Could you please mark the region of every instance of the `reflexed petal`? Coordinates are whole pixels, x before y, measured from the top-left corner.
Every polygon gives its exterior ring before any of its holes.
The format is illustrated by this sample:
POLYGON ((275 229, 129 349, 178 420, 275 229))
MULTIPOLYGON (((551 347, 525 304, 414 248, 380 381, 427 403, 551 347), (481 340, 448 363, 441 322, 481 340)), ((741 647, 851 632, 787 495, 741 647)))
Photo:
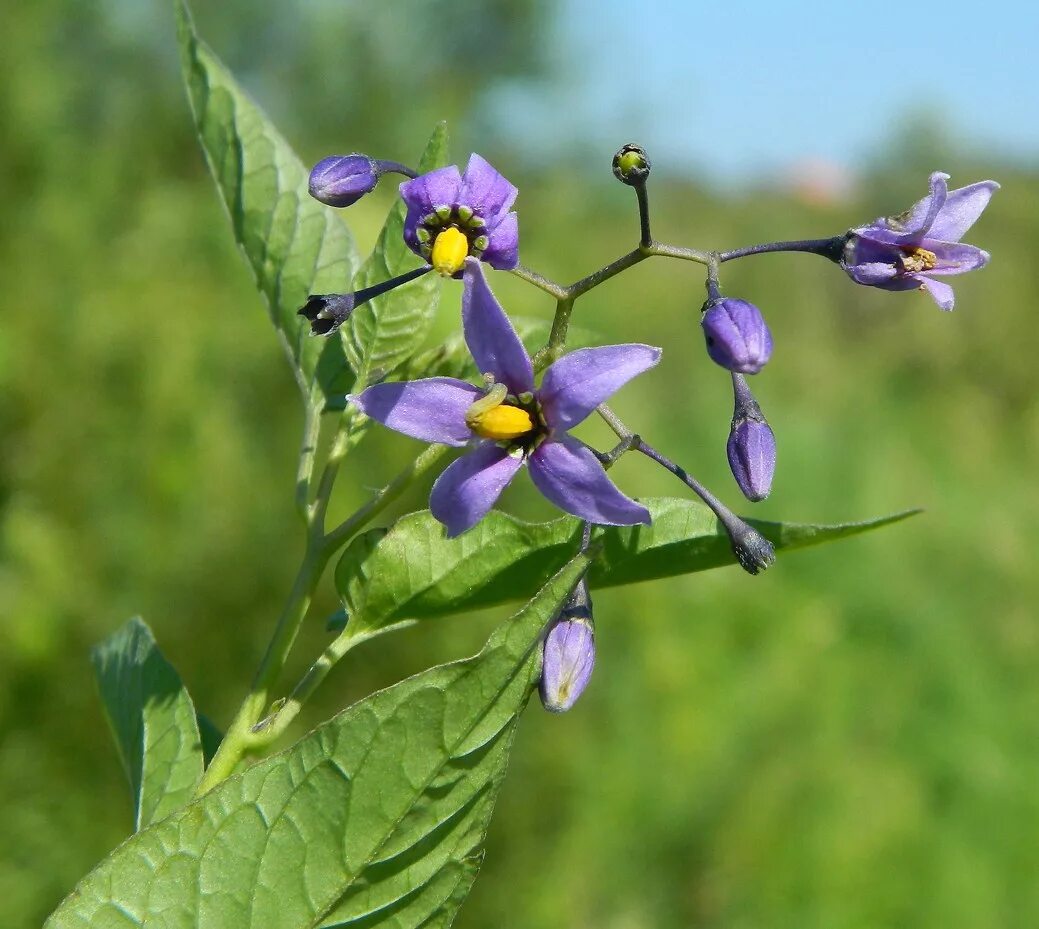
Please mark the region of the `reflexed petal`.
POLYGON ((369 387, 359 395, 349 397, 350 401, 368 416, 401 433, 424 441, 459 446, 467 444, 473 437, 465 422, 465 414, 471 404, 482 396, 483 392, 468 383, 448 377, 435 377, 402 383, 383 383, 369 387))
POLYGON ((568 435, 542 443, 527 459, 532 480, 543 495, 562 510, 594 523, 612 525, 650 524, 651 517, 646 509, 620 492, 608 477, 602 465, 590 449, 568 435))
POLYGON ((446 527, 448 537, 454 537, 472 527, 489 511, 522 464, 522 456, 514 455, 492 443, 483 443, 473 451, 453 462, 438 478, 433 486, 430 498, 431 514, 446 527))
POLYGON ((945 203, 947 195, 947 180, 949 175, 942 172, 933 172, 930 177, 930 193, 915 204, 905 213, 887 220, 887 226, 905 239, 916 239, 926 235, 945 203))
POLYGON ((921 275, 918 279, 922 290, 926 290, 942 310, 951 311, 954 307, 954 293, 951 286, 943 282, 927 277, 921 275))
POLYGON ((488 230, 493 229, 515 201, 518 192, 516 187, 512 184, 482 157, 475 153, 471 156, 463 176, 458 194, 458 204, 467 206, 473 210, 474 214, 484 219, 488 230))
POLYGON ((488 263, 491 267, 501 270, 513 270, 518 264, 518 217, 516 212, 506 214, 495 228, 488 235, 489 243, 482 256, 482 260, 488 263))
POLYGON ((958 242, 976 221, 986 207, 993 193, 999 189, 999 184, 990 180, 986 180, 958 189, 949 193, 943 206, 930 229, 929 236, 949 242, 958 242))
POLYGON ((461 176, 457 167, 453 165, 440 168, 401 183, 399 189, 401 196, 410 210, 414 210, 421 216, 433 211, 437 206, 456 206, 459 189, 461 185, 461 176))
POLYGON ((572 352, 554 362, 546 371, 538 394, 546 424, 552 428, 569 429, 581 422, 601 403, 632 378, 655 365, 660 358, 661 349, 642 344, 624 344, 581 349, 572 352))
POLYGON ((468 257, 463 277, 462 317, 465 340, 480 372, 493 374, 498 381, 506 385, 512 393, 521 393, 533 390, 533 367, 529 356, 503 309, 489 288, 479 261, 468 257))
POLYGON ((930 240, 925 240, 922 246, 933 252, 937 259, 937 264, 934 268, 922 273, 929 274, 944 275, 962 274, 985 266, 991 258, 986 251, 971 245, 955 242, 941 242, 930 240))

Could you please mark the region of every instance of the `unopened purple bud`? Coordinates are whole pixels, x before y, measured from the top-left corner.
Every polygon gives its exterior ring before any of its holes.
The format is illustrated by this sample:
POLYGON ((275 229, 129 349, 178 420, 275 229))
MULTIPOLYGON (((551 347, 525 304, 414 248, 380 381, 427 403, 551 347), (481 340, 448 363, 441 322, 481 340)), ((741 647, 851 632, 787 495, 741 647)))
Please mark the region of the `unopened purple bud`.
POLYGON ((327 336, 339 328, 351 316, 356 304, 356 293, 345 294, 310 295, 307 302, 296 312, 304 317, 310 321, 312 335, 327 336))
POLYGON ((349 207, 375 188, 380 174, 377 163, 364 154, 355 154, 330 156, 323 159, 316 164, 310 173, 309 184, 310 195, 324 204, 335 207, 349 207))
POLYGON ((727 297, 707 302, 701 322, 705 335, 708 354, 719 365, 731 371, 747 374, 754 374, 760 371, 770 358, 773 343, 771 333, 759 309, 749 302, 736 298, 727 297))
POLYGON ((743 494, 751 501, 757 502, 766 498, 770 491, 776 464, 776 444, 774 435, 742 375, 733 373, 734 401, 734 411, 731 429, 727 444, 727 455, 732 473, 743 494))
POLYGON ((767 423, 750 420, 746 420, 733 427, 727 443, 727 456, 734 477, 742 492, 750 501, 757 502, 765 499, 769 494, 776 464, 776 444, 773 432, 767 423))
POLYGON ((546 636, 543 645, 543 661, 539 690, 543 708, 554 713, 561 713, 570 709, 581 695, 589 682, 595 663, 594 627, 586 582, 582 579, 546 636))

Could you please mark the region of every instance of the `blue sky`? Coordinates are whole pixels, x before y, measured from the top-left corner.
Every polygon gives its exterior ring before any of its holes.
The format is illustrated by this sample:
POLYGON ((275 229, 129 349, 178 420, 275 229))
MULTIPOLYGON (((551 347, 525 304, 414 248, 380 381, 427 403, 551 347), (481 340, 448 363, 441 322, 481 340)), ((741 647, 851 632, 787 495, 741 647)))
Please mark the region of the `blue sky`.
POLYGON ((896 126, 914 114, 930 115, 946 125, 955 144, 1019 161, 1039 163, 1039 13, 1032 3, 1002 2, 822 3, 682 2, 675 0, 642 3, 619 0, 561 0, 551 43, 567 85, 561 92, 507 95, 515 129, 558 139, 580 138, 596 148, 635 139, 645 144, 658 163, 679 164, 723 182, 785 173, 809 160, 821 160, 852 171, 879 153, 896 126))

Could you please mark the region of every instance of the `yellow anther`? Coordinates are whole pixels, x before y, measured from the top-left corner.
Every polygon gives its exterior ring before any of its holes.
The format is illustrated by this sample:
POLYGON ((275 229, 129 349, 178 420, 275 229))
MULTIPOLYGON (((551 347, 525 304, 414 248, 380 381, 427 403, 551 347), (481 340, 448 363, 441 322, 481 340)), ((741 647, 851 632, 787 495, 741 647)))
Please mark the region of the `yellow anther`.
POLYGON ((461 270, 469 251, 469 242, 465 235, 453 227, 448 227, 439 233, 433 243, 431 258, 431 263, 434 269, 443 276, 449 277, 461 270))
POLYGON ((499 405, 487 411, 467 419, 468 425, 478 436, 495 441, 503 441, 516 439, 528 434, 534 429, 534 423, 529 413, 517 407, 505 405, 499 405))
POLYGON ((903 267, 906 271, 911 273, 931 270, 935 268, 937 264, 937 257, 934 252, 918 247, 916 247, 907 252, 902 258, 903 267))

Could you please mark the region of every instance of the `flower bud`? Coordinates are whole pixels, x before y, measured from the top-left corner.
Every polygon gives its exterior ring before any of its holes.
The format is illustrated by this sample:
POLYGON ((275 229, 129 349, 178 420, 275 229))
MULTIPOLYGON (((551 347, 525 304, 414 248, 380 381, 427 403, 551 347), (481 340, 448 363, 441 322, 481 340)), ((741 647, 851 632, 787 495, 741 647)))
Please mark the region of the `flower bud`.
POLYGON ((741 567, 750 574, 755 575, 771 566, 775 561, 775 551, 772 543, 747 523, 741 520, 732 526, 727 527, 732 545, 732 549, 741 567))
POLYGON ((734 373, 733 380, 735 398, 733 419, 727 445, 727 455, 732 473, 743 494, 751 501, 757 502, 766 498, 770 491, 776 463, 776 444, 774 434, 749 389, 743 376, 734 373))
POLYGON ((355 307, 356 294, 352 293, 345 294, 310 295, 307 302, 296 313, 308 319, 311 325, 311 334, 326 336, 338 329, 351 315, 355 307))
POLYGON ((539 691, 544 709, 554 713, 561 713, 570 709, 582 694, 590 679, 595 663, 594 628, 591 609, 591 602, 586 582, 583 578, 560 612, 545 638, 543 645, 543 660, 539 691))
POLYGON ((617 179, 630 186, 634 186, 644 183, 651 171, 651 163, 644 149, 632 142, 622 147, 615 155, 612 162, 613 172, 617 179))
POLYGON ((770 358, 773 344, 770 331, 759 309, 751 303, 740 299, 726 297, 706 302, 701 322, 705 335, 708 354, 717 364, 732 371, 745 374, 754 374, 760 371, 770 358))
POLYGON ((324 204, 335 207, 349 207, 375 188, 380 174, 377 163, 366 155, 353 153, 348 155, 329 156, 318 162, 311 171, 309 181, 309 191, 311 196, 324 204))

